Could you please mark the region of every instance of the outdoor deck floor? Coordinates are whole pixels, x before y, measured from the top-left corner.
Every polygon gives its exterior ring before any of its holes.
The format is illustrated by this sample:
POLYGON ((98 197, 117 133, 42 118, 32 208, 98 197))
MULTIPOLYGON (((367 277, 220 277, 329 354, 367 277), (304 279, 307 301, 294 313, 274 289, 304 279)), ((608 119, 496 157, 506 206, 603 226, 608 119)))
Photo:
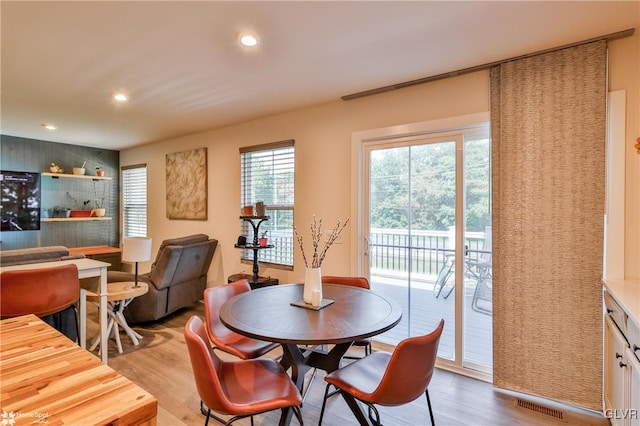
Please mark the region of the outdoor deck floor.
MULTIPOLYGON (((402 308, 403 317, 400 323, 390 331, 376 337, 375 339, 385 343, 396 344, 410 334, 414 336, 429 333, 435 328, 441 318, 445 319, 445 327, 440 341, 438 355, 443 358, 454 359, 454 350, 455 290, 445 299, 442 294, 436 298, 433 288, 433 282, 412 282, 411 292, 407 291, 407 284, 406 280, 380 275, 371 272, 371 290, 396 303, 402 308)), ((471 310, 471 305, 476 283, 475 280, 465 280, 465 291, 463 312, 464 354, 464 360, 491 367, 492 363, 492 315, 471 310)))

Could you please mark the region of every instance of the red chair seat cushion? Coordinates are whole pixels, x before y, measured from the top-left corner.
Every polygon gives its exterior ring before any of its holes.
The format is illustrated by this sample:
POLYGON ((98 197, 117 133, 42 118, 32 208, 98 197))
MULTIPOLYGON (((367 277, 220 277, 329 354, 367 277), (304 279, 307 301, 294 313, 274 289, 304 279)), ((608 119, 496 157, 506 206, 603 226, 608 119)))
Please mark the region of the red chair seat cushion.
POLYGON ((278 343, 257 340, 237 334, 227 335, 224 343, 218 340, 216 347, 223 351, 234 355, 242 359, 252 359, 257 358, 279 347, 278 343))
POLYGON ((384 352, 375 352, 370 355, 333 372, 327 375, 325 380, 337 388, 344 390, 355 397, 366 402, 373 402, 373 394, 376 390, 381 382, 391 356, 391 354, 384 352))
POLYGON ((219 371, 219 378, 222 388, 228 399, 234 406, 234 412, 229 414, 242 415, 260 412, 264 412, 301 404, 301 398, 297 389, 280 365, 273 359, 264 359, 247 360, 223 363, 219 371))

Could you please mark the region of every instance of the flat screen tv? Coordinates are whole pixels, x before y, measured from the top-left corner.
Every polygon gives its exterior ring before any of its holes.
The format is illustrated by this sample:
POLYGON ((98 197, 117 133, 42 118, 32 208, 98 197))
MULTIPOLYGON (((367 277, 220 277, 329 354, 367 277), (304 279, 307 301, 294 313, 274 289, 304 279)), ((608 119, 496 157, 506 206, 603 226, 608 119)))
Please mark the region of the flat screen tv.
POLYGON ((40 173, 4 171, 0 171, 1 199, 0 213, 1 219, 1 231, 17 231, 40 230, 40 206, 41 202, 40 179, 40 173))

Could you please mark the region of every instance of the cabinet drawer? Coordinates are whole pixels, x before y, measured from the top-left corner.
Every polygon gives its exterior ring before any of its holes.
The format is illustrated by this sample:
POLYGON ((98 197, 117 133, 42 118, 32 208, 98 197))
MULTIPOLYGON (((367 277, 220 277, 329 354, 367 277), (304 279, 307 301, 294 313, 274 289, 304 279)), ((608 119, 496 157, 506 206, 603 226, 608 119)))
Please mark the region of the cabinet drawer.
POLYGON ((634 353, 636 357, 640 360, 640 329, 631 321, 627 320, 627 332, 626 336, 628 340, 630 347, 630 351, 634 353))
POLYGON ((605 291, 604 294, 604 301, 607 313, 617 325, 623 334, 627 335, 627 318, 626 314, 609 293, 605 291))

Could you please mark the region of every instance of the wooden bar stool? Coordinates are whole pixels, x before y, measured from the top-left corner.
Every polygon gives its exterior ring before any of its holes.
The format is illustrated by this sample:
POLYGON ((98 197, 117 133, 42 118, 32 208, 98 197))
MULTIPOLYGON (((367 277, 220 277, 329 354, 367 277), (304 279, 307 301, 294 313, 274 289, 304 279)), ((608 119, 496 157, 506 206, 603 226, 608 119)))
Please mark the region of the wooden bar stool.
MULTIPOLYGON (((135 287, 135 282, 114 282, 108 284, 107 294, 108 310, 107 336, 112 333, 119 353, 123 353, 119 332, 120 327, 125 331, 135 345, 139 345, 139 340, 143 337, 129 326, 123 314, 124 310, 134 298, 142 295, 148 292, 148 285, 144 282, 138 282, 138 287, 135 287)), ((87 290, 87 300, 95 303, 99 303, 99 294, 87 290)), ((89 350, 92 351, 98 346, 100 340, 98 335, 93 340, 89 350)))

